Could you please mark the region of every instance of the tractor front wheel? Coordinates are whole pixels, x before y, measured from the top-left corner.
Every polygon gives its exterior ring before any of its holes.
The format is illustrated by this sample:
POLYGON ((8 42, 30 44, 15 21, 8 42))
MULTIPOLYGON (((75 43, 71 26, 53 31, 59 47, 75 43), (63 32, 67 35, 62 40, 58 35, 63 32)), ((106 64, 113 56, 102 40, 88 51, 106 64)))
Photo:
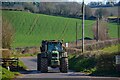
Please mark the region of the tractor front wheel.
POLYGON ((60 62, 60 71, 63 73, 67 73, 68 71, 68 58, 62 58, 60 62))
POLYGON ((37 57, 37 70, 40 71, 41 65, 41 54, 38 54, 37 57))
POLYGON ((43 73, 48 72, 48 62, 47 58, 41 58, 41 72, 43 73))

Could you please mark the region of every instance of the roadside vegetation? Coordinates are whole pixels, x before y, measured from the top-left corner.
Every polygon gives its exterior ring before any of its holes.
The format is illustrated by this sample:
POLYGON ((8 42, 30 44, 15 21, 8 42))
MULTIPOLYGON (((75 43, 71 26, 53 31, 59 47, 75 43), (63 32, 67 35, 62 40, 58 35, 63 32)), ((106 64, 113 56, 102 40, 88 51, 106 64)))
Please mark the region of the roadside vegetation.
POLYGON ((24 53, 26 54, 13 54, 10 56, 15 57, 32 57, 37 56, 37 52, 36 54, 24 53))
POLYGON ((109 47, 107 47, 103 49, 101 49, 105 52, 111 52, 109 53, 114 52, 120 52, 119 48, 120 50, 120 44, 116 44, 118 45, 113 45, 109 47))
POLYGON ((95 51, 87 51, 83 53, 74 54, 70 54, 69 57, 69 68, 76 71, 81 72, 85 72, 93 76, 119 76, 120 78, 120 73, 116 70, 115 57, 115 55, 118 55, 120 51, 118 50, 120 46, 120 44, 118 45, 114 45, 110 47, 105 48, 101 50, 95 51))
POLYGON ((0 51, 1 51, 0 55, 2 55, 2 59, 4 59, 3 63, 2 61, 1 64, 0 69, 0 73, 2 76, 0 76, 1 77, 2 77, 2 80, 11 80, 9 79, 14 78, 18 75, 20 75, 20 73, 16 70, 25 70, 26 68, 26 66, 22 63, 24 62, 19 61, 18 64, 18 68, 14 58, 13 62, 12 60, 10 61, 6 61, 9 59, 12 59, 14 57, 11 57, 11 49, 10 51, 11 45, 13 40, 14 30, 10 22, 7 22, 9 21, 5 18, 3 18, 2 25, 2 49, 0 51), (17 66, 18 69, 16 69, 17 66))
POLYGON ((19 65, 18 63, 19 70, 26 70, 27 68, 27 67, 23 62, 19 60, 19 65))
POLYGON ((7 69, 0 66, 0 69, 2 69, 2 77, 1 75, 2 79, 3 80, 11 80, 11 78, 15 78, 17 76, 21 74, 17 72, 12 72, 8 70, 7 69))
MULTIPOLYGON (((0 68, 2 71, 2 77, 1 75, 2 79, 3 80, 11 80, 11 79, 16 77, 17 76, 22 75, 18 72, 21 71, 28 69, 27 68, 23 62, 21 61, 19 61, 18 68, 19 69, 14 71, 8 70, 7 69, 0 66, 0 68)), ((0 74, 1 74, 1 73, 0 72, 0 74)))
MULTIPOLYGON (((18 64, 18 68, 13 67, 13 68, 10 67, 10 70, 6 69, 8 68, 2 67, 0 65, 1 72, 3 73, 0 73, 1 74, 2 74, 1 78, 2 76, 2 80, 11 80, 11 78, 15 78, 17 76, 22 75, 18 72, 21 71, 25 71, 27 68, 23 62, 19 60, 18 64)), ((9 64, 9 63, 6 65, 8 66, 12 66, 10 65, 9 64)), ((17 65, 13 63, 12 65, 16 66, 17 65)))

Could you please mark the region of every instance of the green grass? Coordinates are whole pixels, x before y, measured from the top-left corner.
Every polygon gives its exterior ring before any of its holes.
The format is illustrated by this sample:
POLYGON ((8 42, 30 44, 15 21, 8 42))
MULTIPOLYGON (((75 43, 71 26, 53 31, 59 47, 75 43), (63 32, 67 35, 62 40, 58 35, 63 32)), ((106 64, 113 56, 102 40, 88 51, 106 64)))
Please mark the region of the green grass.
MULTIPOLYGON (((15 72, 10 71, 5 68, 4 68, 0 66, 0 75, 3 75, 1 76, 0 76, 0 80, 2 76, 2 80, 12 80, 10 79, 17 77, 15 76, 22 75, 20 73, 15 71, 15 72)), ((26 70, 27 68, 23 62, 21 61, 20 60, 18 66, 22 68, 19 70, 26 70)))
POLYGON ((117 23, 109 23, 108 26, 109 32, 109 36, 112 38, 118 38, 118 27, 117 23))
MULTIPOLYGON (((11 24, 13 27, 15 32, 13 41, 12 46, 12 47, 16 47, 33 46, 39 46, 42 40, 44 40, 49 39, 47 40, 53 39, 51 40, 55 39, 59 40, 63 39, 65 41, 63 42, 68 42, 75 41, 76 39, 76 21, 78 24, 78 38, 80 39, 82 36, 82 27, 81 23, 82 23, 80 19, 68 18, 52 16, 41 14, 35 14, 26 12, 16 11, 2 11, 2 16, 6 18, 11 24), (65 27, 66 25, 66 29, 65 27)), ((86 20, 85 21, 85 37, 88 37, 93 38, 93 36, 92 27, 95 22, 96 21, 86 20)), ((110 28, 109 30, 110 32, 110 36, 115 37, 113 38, 117 37, 116 24, 109 24, 110 28)))
POLYGON ((92 72, 95 66, 96 62, 94 58, 86 58, 88 57, 85 58, 84 56, 80 56, 73 54, 75 55, 69 55, 68 60, 69 58, 69 69, 79 72, 93 73, 92 72))
POLYGON ((11 80, 11 78, 15 78, 16 75, 20 75, 21 74, 17 72, 13 72, 9 71, 6 69, 0 66, 0 69, 2 69, 2 80, 11 80))
MULTIPOLYGON (((13 47, 26 46, 39 46, 41 41, 41 40, 52 39, 52 40, 55 39, 61 39, 59 40, 63 39, 66 43, 67 42, 75 41, 76 36, 74 35, 76 35, 75 30, 76 32, 76 22, 80 23, 77 25, 79 26, 78 29, 79 34, 78 32, 79 37, 77 38, 81 38, 81 22, 82 24, 81 20, 72 18, 68 18, 52 16, 40 14, 35 14, 26 12, 14 11, 3 11, 3 14, 2 12, 3 17, 7 18, 8 20, 12 25, 15 31, 14 37, 14 41, 12 45, 13 47), (30 31, 30 28, 31 26, 35 28, 34 29, 33 31, 30 31), (66 24, 66 28, 65 30, 65 26, 66 24), (28 33, 32 32, 31 33, 31 34, 28 33)), ((89 25, 91 25, 95 22, 93 21, 86 20, 85 23, 88 25, 85 25, 85 36, 87 36, 91 38, 93 38, 92 28, 90 27, 93 27, 89 25)))
POLYGON ((24 71, 25 69, 26 71, 27 67, 23 62, 19 60, 19 63, 18 65, 20 68, 21 66, 24 71))
POLYGON ((115 52, 120 52, 119 48, 120 50, 120 44, 117 45, 113 45, 109 47, 107 47, 103 49, 101 49, 105 52, 112 52, 110 53, 115 52))
POLYGON ((13 54, 10 56, 15 57, 30 57, 37 56, 37 54, 32 54, 28 53, 22 54, 16 53, 18 54, 13 54))

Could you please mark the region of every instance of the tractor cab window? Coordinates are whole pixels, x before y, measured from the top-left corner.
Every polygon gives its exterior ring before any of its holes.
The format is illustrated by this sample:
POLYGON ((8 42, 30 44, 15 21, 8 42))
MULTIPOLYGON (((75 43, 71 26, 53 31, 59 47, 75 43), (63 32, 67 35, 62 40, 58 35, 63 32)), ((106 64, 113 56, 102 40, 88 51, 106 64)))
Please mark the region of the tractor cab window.
POLYGON ((54 51, 62 51, 62 44, 57 42, 50 42, 52 43, 48 43, 48 50, 49 52, 54 51))

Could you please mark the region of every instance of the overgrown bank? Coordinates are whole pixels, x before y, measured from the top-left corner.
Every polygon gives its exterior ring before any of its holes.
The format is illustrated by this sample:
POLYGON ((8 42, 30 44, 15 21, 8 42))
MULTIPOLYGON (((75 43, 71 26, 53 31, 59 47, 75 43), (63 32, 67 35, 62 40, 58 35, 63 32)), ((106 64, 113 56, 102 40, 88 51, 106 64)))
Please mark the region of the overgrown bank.
POLYGON ((18 72, 21 71, 28 69, 27 68, 22 61, 19 61, 18 68, 18 70, 17 70, 14 68, 10 68, 10 70, 7 70, 7 69, 0 66, 1 73, 0 73, 2 76, 1 75, 2 79, 3 80, 12 80, 10 79, 17 77, 15 76, 22 75, 18 72))
POLYGON ((0 66, 0 68, 2 71, 1 75, 2 74, 1 78, 2 76, 2 80, 10 80, 12 78, 16 78, 14 77, 21 74, 17 72, 12 72, 8 70, 7 69, 0 66))
POLYGON ((120 73, 116 70, 115 57, 116 55, 120 54, 119 52, 110 52, 104 51, 104 49, 100 51, 89 51, 84 53, 76 54, 70 54, 69 57, 69 68, 72 70, 79 72, 83 72, 90 73, 90 75, 103 76, 120 76, 120 73))

